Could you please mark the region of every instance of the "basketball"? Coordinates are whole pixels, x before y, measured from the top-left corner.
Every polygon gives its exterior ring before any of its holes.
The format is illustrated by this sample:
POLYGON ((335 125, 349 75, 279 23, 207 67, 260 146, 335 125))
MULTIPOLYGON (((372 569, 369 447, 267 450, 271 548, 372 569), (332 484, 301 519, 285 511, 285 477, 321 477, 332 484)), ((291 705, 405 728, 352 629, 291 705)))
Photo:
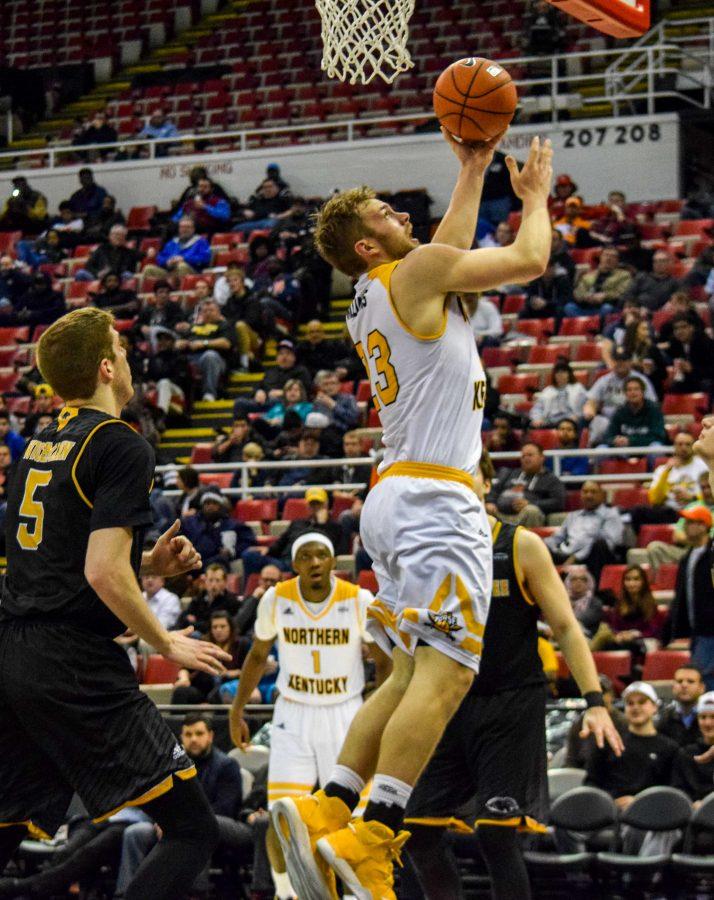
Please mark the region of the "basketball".
POLYGON ((454 136, 467 143, 489 140, 505 130, 512 120, 518 101, 516 88, 508 72, 499 64, 488 59, 471 57, 458 60, 450 65, 441 73, 434 88, 433 101, 434 111, 441 125, 454 136))

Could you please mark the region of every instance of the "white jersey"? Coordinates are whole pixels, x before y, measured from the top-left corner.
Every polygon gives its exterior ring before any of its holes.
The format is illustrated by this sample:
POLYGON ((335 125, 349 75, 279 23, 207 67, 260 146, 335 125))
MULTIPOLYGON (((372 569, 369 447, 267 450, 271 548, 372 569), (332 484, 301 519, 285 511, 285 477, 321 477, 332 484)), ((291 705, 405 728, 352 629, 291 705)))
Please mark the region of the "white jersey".
POLYGON ((390 281, 399 260, 378 267, 361 276, 356 285, 356 294, 347 314, 348 329, 367 371, 383 428, 384 458, 379 468, 380 474, 396 462, 411 462, 444 466, 475 474, 481 455, 481 433, 486 393, 486 383, 471 327, 457 298, 447 297, 443 325, 439 332, 427 337, 418 336, 401 320, 391 298, 390 281))
POLYGON ((372 594, 354 584, 334 577, 331 595, 321 604, 308 603, 302 597, 297 576, 267 590, 259 602, 254 632, 258 640, 271 641, 277 639, 279 660, 278 688, 281 696, 295 702, 313 705, 332 705, 360 696, 365 686, 362 643, 373 641, 366 628, 367 609, 373 599, 372 594))

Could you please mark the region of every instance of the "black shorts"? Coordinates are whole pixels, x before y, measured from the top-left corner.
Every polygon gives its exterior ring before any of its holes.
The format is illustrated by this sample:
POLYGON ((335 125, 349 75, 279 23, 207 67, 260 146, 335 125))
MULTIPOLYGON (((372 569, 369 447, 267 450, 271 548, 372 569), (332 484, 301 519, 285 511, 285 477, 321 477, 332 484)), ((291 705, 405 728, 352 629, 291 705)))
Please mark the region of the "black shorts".
POLYGON ((105 818, 123 806, 147 802, 172 787, 174 774, 184 779, 195 774, 195 768, 149 698, 141 692, 125 651, 111 639, 70 626, 14 620, 0 625, 0 824, 25 823, 36 833, 52 835, 63 822, 73 793, 78 794, 92 818, 105 818))
POLYGON ((545 723, 545 685, 537 684, 488 696, 468 695, 448 725, 439 745, 415 787, 408 804, 405 821, 469 831, 478 825, 488 823, 515 827, 527 831, 542 832, 548 809, 547 766, 545 723), (489 802, 497 798, 512 798, 513 813, 499 814, 489 802))

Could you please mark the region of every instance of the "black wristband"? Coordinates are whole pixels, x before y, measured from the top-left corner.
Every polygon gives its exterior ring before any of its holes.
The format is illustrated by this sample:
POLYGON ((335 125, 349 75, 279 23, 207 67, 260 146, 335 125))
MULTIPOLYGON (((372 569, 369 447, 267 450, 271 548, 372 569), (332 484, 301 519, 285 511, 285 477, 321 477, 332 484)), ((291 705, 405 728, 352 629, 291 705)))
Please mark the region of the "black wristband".
POLYGON ((604 707, 605 705, 602 692, 598 691, 591 691, 584 694, 584 698, 588 708, 599 707, 604 707))

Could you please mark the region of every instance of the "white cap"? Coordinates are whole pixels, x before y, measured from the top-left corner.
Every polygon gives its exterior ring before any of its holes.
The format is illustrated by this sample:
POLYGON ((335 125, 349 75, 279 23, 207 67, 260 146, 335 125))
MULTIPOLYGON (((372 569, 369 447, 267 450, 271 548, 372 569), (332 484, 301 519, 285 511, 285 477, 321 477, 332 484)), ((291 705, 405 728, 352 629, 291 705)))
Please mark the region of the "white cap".
POLYGON ((641 681, 636 681, 626 687, 622 694, 623 699, 634 693, 638 693, 645 696, 658 706, 659 704, 659 698, 653 686, 647 682, 641 681))
POLYGON ((704 712, 709 713, 714 713, 714 691, 708 691, 701 695, 696 706, 696 712, 700 713, 704 712))
POLYGON ((300 548, 306 544, 311 543, 319 543, 327 547, 331 555, 335 555, 334 547, 332 541, 324 534, 320 532, 309 532, 295 539, 292 545, 291 554, 291 559, 294 561, 300 548))

